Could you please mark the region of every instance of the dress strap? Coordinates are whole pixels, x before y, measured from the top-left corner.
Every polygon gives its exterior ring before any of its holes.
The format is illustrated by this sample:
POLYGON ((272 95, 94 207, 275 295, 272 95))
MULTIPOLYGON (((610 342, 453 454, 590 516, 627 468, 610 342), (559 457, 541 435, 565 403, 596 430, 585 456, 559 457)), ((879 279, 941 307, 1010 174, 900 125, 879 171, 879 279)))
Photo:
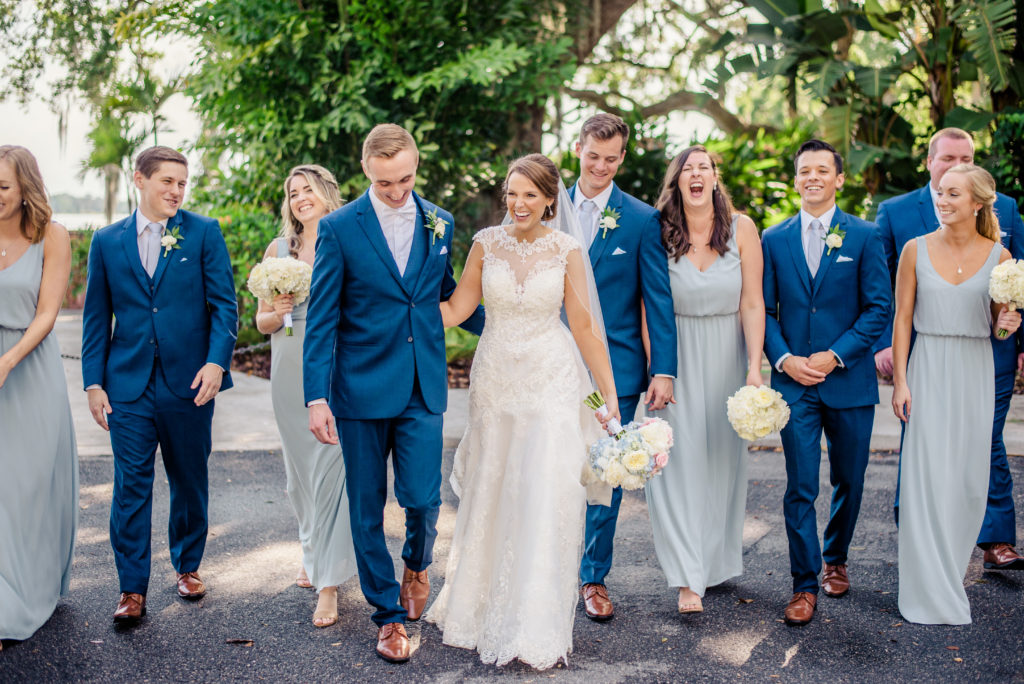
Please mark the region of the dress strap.
POLYGON ((280 258, 291 256, 288 245, 288 239, 281 237, 275 239, 276 249, 277 247, 277 252, 276 256, 280 258))

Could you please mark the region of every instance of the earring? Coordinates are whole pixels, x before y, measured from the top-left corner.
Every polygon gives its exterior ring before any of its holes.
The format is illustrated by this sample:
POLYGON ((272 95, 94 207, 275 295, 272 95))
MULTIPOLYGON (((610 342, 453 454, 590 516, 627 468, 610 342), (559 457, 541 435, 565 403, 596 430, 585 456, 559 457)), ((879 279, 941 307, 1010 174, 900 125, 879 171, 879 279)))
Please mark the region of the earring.
POLYGON ((979 210, 975 209, 973 213, 974 216, 977 217, 979 212, 979 210))

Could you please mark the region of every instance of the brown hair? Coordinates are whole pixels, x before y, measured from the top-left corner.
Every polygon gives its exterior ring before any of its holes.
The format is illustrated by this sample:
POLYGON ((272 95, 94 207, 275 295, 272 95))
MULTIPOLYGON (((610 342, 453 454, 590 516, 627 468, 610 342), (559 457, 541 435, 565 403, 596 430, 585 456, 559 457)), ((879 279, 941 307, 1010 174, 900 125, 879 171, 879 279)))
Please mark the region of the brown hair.
POLYGON ((406 149, 411 149, 415 152, 418 160, 418 149, 415 141, 410 133, 401 126, 389 123, 376 125, 367 136, 362 146, 362 157, 364 161, 372 157, 380 157, 389 158, 406 149))
POLYGON ((503 185, 503 193, 507 195, 509 178, 515 173, 522 175, 535 185, 544 196, 554 200, 551 205, 546 207, 542 215, 542 220, 552 220, 557 214, 557 208, 559 189, 559 172, 554 163, 544 155, 537 153, 533 153, 514 160, 509 166, 505 181, 503 185))
POLYGON ((46 230, 52 219, 52 212, 37 161, 30 151, 24 147, 15 145, 2 145, 0 149, 0 160, 8 162, 12 166, 22 198, 20 228, 22 235, 32 243, 39 243, 44 239, 46 230))
POLYGON ((303 245, 303 238, 304 226, 292 213, 290 205, 290 184, 297 175, 305 178, 314 194, 324 205, 328 213, 342 206, 343 202, 335 176, 323 166, 312 164, 293 167, 284 181, 284 197, 281 210, 282 224, 279 236, 288 240, 289 251, 292 256, 297 256, 303 245))
POLYGON ((629 138, 630 130, 628 125, 618 116, 607 113, 598 113, 585 121, 581 130, 579 138, 580 146, 584 145, 590 136, 602 141, 607 141, 619 135, 622 139, 622 147, 624 151, 629 138))
POLYGON ((994 178, 987 170, 972 164, 959 164, 947 170, 945 174, 958 173, 966 177, 968 187, 972 200, 983 205, 976 215, 976 229, 979 234, 995 242, 1000 242, 1000 231, 998 221, 994 211, 994 205, 996 197, 996 186, 994 178))
POLYGON ((707 154, 715 174, 715 181, 712 191, 713 223, 709 246, 723 256, 729 249, 728 244, 731 234, 731 226, 734 209, 728 193, 723 184, 719 182, 717 160, 701 145, 695 145, 683 150, 669 165, 656 206, 659 211, 662 228, 662 241, 669 257, 674 257, 677 262, 692 246, 690 232, 685 213, 682 194, 678 186, 683 167, 691 154, 699 152, 707 154))
POLYGON ((967 132, 959 128, 949 127, 938 130, 929 140, 928 149, 928 156, 934 156, 935 152, 935 148, 939 140, 943 138, 949 138, 970 141, 972 152, 974 151, 974 142, 972 136, 967 132))
POLYGON ((159 168, 162 163, 167 162, 178 163, 183 165, 187 168, 188 165, 186 157, 176 150, 165 146, 153 146, 143 151, 136 157, 135 170, 141 174, 146 178, 150 178, 159 168))

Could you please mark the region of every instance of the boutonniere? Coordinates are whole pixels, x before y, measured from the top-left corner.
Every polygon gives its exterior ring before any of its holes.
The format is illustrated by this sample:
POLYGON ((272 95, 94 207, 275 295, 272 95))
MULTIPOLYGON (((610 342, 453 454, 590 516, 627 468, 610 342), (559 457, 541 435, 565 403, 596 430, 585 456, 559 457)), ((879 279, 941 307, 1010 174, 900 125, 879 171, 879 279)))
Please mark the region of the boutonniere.
POLYGON ((824 238, 825 244, 828 248, 825 256, 830 256, 832 250, 841 248, 843 244, 843 240, 845 236, 846 232, 838 228, 838 226, 833 226, 826 234, 824 238))
POLYGON ((164 248, 163 258, 167 256, 172 249, 179 249, 182 247, 178 243, 184 240, 180 232, 180 227, 175 227, 161 237, 160 245, 164 248))
POLYGON ((620 212, 614 209, 606 207, 601 215, 599 226, 602 230, 602 239, 606 238, 608 230, 615 230, 618 226, 618 221, 621 216, 620 212))
POLYGON ((432 233, 431 245, 433 245, 435 240, 439 238, 444 239, 447 223, 444 219, 437 216, 437 210, 435 209, 427 213, 427 227, 432 233))

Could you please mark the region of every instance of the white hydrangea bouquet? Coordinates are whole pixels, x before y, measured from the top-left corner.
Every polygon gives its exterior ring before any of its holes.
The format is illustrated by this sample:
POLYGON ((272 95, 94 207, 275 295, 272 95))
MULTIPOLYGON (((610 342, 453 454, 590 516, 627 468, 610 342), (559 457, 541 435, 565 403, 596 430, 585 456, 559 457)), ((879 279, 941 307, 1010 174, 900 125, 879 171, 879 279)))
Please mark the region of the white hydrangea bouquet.
POLYGON ((727 412, 730 423, 739 436, 744 440, 753 441, 785 427, 790 417, 790 408, 779 392, 766 385, 758 387, 747 384, 727 399, 727 412))
MULTIPOLYGON (((247 282, 248 290, 259 299, 269 302, 278 294, 289 294, 293 296, 295 306, 304 301, 309 295, 313 267, 303 261, 289 257, 268 257, 253 268, 247 282)), ((286 335, 293 336, 293 324, 292 317, 290 313, 284 315, 283 320, 286 335)))
MULTIPOLYGON (((1007 305, 1008 311, 1014 311, 1019 308, 1024 308, 1024 260, 1008 259, 993 268, 990 275, 989 294, 994 303, 1007 305)), ((1008 334, 1007 330, 999 329, 996 335, 1001 339, 1005 338, 1008 334)))
MULTIPOLYGON (((609 430, 612 435, 595 442, 589 449, 590 466, 597 479, 611 486, 631 490, 639 489, 649 480, 660 473, 668 461, 668 453, 673 444, 673 432, 668 423, 661 418, 647 418, 642 421, 632 421, 624 427, 613 419, 609 424, 609 430)), ((607 410, 604 400, 599 392, 593 392, 584 402, 588 407, 604 415, 607 410)))

